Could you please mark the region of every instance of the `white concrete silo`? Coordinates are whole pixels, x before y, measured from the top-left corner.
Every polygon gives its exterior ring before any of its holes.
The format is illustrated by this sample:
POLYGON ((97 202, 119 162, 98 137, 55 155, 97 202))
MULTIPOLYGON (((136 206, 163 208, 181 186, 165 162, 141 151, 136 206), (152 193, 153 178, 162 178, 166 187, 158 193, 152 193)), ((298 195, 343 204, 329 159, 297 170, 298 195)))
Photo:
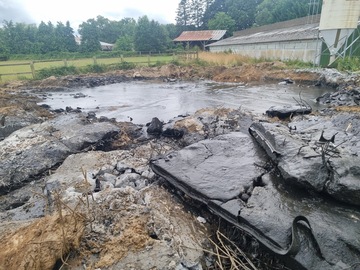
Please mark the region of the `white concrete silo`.
POLYGON ((321 15, 319 28, 320 34, 323 40, 327 45, 330 51, 330 63, 335 61, 337 54, 339 50, 347 42, 348 38, 358 26, 359 19, 360 15, 360 0, 323 0, 322 10, 321 15))

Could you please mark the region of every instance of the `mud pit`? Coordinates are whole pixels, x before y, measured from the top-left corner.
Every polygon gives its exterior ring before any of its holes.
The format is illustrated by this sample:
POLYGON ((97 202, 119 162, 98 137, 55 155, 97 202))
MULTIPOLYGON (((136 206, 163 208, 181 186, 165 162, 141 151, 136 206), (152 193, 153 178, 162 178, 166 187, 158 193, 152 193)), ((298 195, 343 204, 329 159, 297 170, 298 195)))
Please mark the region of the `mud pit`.
MULTIPOLYGON (((234 131, 247 130, 253 120, 251 116, 233 108, 201 110, 171 125, 186 130, 182 140, 144 135, 143 127, 131 123, 105 122, 115 126, 109 130, 120 130, 111 140, 99 137, 97 142, 82 144, 78 137, 85 137, 70 133, 65 136, 68 142, 77 142, 77 150, 54 167, 32 173, 23 188, 13 190, 1 196, 0 203, 9 206, 0 214, 1 232, 3 245, 9 247, 0 251, 0 261, 6 265, 0 264, 0 269, 40 269, 56 269, 63 265, 63 269, 216 269, 216 247, 211 243, 219 222, 206 212, 194 209, 190 213, 178 196, 188 201, 188 196, 174 189, 175 196, 161 186, 163 182, 149 168, 149 160, 199 141, 234 131), (41 250, 41 254, 49 250, 49 256, 40 256, 34 245, 39 241, 44 244, 58 242, 64 243, 61 250, 53 248, 41 250), (60 225, 69 216, 79 215, 79 228, 74 233, 74 226, 68 226, 71 231, 60 225), (19 237, 25 241, 21 251, 13 240, 19 237), (15 253, 29 254, 11 260, 15 253), (38 232, 33 231, 40 224, 44 224, 38 232), (101 190, 94 193, 100 182, 101 190), (59 208, 64 216, 60 219, 59 208), (108 152, 100 151, 105 149, 113 151, 108 152)), ((168 78, 188 80, 213 79, 234 83, 265 82, 278 82, 290 77, 298 84, 335 84, 326 77, 334 78, 337 72, 291 71, 279 70, 276 63, 239 68, 180 68, 172 66, 115 73, 104 75, 57 78, 52 78, 39 82, 13 84, 1 89, 2 99, 2 112, 5 117, 5 127, 18 121, 10 117, 16 116, 20 118, 32 117, 31 123, 39 123, 56 116, 35 105, 41 100, 27 96, 28 90, 47 91, 106 85, 116 82, 125 82, 133 80, 133 74, 140 74, 143 79, 163 80, 168 78)), ((276 258, 264 253, 259 253, 257 242, 244 236, 239 236, 245 246, 252 246, 249 251, 259 269, 286 268, 276 258)), ((20 128, 3 141, 8 145, 18 141, 18 151, 14 151, 14 156, 22 156, 21 145, 34 139, 36 128, 25 135, 20 128)), ((77 116, 87 128, 79 128, 89 136, 94 132, 91 128, 92 122, 100 124, 98 119, 71 112, 66 113, 77 116)), ((338 84, 346 81, 356 85, 357 79, 339 77, 338 84)), ((49 127, 47 137, 60 132, 49 127)), ((274 122, 264 116, 254 115, 258 119, 274 122)), ((339 269, 347 268, 348 264, 339 262, 339 269)))

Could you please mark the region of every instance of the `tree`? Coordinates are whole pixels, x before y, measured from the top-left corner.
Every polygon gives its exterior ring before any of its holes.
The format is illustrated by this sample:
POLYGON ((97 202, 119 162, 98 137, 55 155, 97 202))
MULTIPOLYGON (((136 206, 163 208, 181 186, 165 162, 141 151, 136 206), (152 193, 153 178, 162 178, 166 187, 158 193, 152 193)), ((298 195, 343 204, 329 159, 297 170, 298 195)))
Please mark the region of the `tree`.
POLYGON ((182 27, 183 31, 184 29, 185 31, 190 24, 191 11, 190 6, 190 0, 181 0, 179 4, 177 9, 177 13, 176 22, 178 26, 182 27))
POLYGON ((203 20, 204 25, 207 26, 209 21, 215 17, 217 13, 221 12, 225 12, 225 1, 223 0, 213 0, 208 2, 208 6, 204 13, 203 20))
POLYGON ((207 4, 207 0, 191 0, 190 4, 191 8, 191 16, 190 14, 191 23, 196 29, 200 29, 203 24, 203 17, 206 10, 207 4))
POLYGON ((0 29, 0 62, 1 60, 5 60, 7 59, 9 54, 9 50, 7 46, 6 47, 5 38, 5 32, 1 27, 0 29))
POLYGON ((209 20, 208 24, 208 28, 211 30, 227 30, 227 35, 230 36, 231 36, 234 31, 236 30, 235 26, 236 24, 235 20, 230 17, 230 16, 223 12, 218 12, 213 19, 209 20))
POLYGON ((235 20, 236 24, 236 30, 240 30, 252 27, 255 21, 256 7, 264 0, 225 0, 225 11, 231 18, 235 20))
POLYGON ((204 18, 206 11, 214 0, 181 0, 178 6, 176 19, 177 25, 182 27, 182 31, 186 30, 203 29, 207 26, 204 23, 204 18))
POLYGON ((143 51, 147 52, 156 51, 163 51, 166 47, 166 41, 167 39, 165 29, 157 22, 153 20, 150 22, 147 16, 144 16, 139 18, 135 31, 134 44, 136 51, 143 51))
POLYGON ((81 41, 80 50, 84 52, 93 52, 101 50, 99 37, 96 20, 92 19, 88 19, 87 21, 82 23, 79 27, 79 32, 81 36, 81 41))
POLYGON ((226 30, 226 36, 232 36, 233 32, 237 29, 235 27, 236 21, 224 12, 220 12, 216 14, 215 17, 208 22, 208 28, 211 30, 226 30))
POLYGON ((58 49, 56 44, 55 31, 53 24, 49 21, 47 24, 42 21, 38 27, 37 35, 36 39, 39 44, 40 48, 40 52, 44 54, 52 51, 56 51, 58 49))
POLYGON ((70 23, 67 21, 65 26, 62 22, 58 22, 57 25, 55 29, 55 36, 57 51, 69 52, 73 52, 77 50, 77 47, 75 39, 73 32, 73 30, 70 26, 70 23))
POLYGON ((39 47, 37 43, 36 44, 36 39, 37 29, 35 25, 27 25, 23 23, 17 23, 15 24, 11 21, 4 21, 3 36, 2 41, 4 45, 3 45, 10 54, 24 54, 35 53, 39 52, 39 47))
POLYGON ((115 44, 114 50, 119 51, 133 51, 134 49, 134 44, 133 37, 126 35, 125 35, 118 38, 115 44))
POLYGON ((123 18, 125 19, 121 19, 118 23, 117 21, 117 26, 119 29, 119 36, 127 36, 134 37, 135 33, 136 25, 137 25, 136 21, 132 18, 123 18))
MULTIPOLYGON (((265 0, 260 4, 259 4, 257 8, 256 23, 258 25, 263 25, 278 22, 289 20, 297 18, 304 17, 308 15, 311 8, 308 0, 299 0, 295 1, 291 0, 265 0)), ((322 6, 320 6, 313 10, 320 12, 322 6)))
POLYGON ((70 22, 68 21, 67 20, 64 31, 64 35, 65 49, 70 52, 74 52, 78 50, 78 46, 75 40, 74 31, 72 27, 70 26, 70 22))

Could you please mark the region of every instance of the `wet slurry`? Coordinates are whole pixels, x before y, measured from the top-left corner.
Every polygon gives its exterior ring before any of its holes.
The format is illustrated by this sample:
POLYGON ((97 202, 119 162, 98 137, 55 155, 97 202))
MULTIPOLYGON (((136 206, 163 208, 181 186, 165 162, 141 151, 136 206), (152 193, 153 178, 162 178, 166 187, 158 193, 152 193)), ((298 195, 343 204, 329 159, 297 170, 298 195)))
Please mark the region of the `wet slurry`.
POLYGON ((127 82, 91 88, 80 88, 63 91, 47 92, 44 99, 40 104, 47 104, 53 109, 64 109, 68 106, 75 108, 79 107, 84 112, 94 111, 98 117, 103 116, 114 118, 118 121, 127 121, 131 120, 136 124, 144 124, 151 121, 152 117, 156 117, 165 122, 179 115, 191 114, 201 108, 214 107, 240 108, 258 114, 263 114, 270 106, 295 104, 301 99, 307 102, 314 108, 318 109, 315 99, 325 93, 333 90, 325 87, 305 86, 299 86, 295 84, 283 85, 273 84, 259 85, 248 85, 229 83, 218 83, 206 81, 165 83, 153 82, 127 82))

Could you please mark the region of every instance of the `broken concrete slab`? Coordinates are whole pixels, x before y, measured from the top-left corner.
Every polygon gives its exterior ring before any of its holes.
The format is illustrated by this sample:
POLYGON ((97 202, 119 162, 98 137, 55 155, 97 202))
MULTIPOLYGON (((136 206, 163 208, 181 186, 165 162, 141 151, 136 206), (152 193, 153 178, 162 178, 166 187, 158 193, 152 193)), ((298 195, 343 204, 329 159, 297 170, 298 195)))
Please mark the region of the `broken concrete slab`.
POLYGON ((44 122, 45 123, 31 125, 16 131, 0 142, 0 194, 6 194, 12 190, 19 188, 31 181, 35 177, 63 161, 68 155, 78 152, 88 147, 107 140, 119 133, 119 128, 110 123, 90 123, 86 121, 86 118, 76 114, 61 115, 55 119, 44 122))
POLYGON ((276 163, 283 177, 287 183, 300 185, 306 188, 313 189, 318 192, 325 192, 337 200, 356 205, 360 205, 360 147, 360 139, 358 132, 359 117, 352 114, 338 114, 331 117, 310 116, 306 118, 296 118, 287 126, 281 124, 261 122, 253 124, 250 128, 250 132, 263 147, 272 160, 276 163))
POLYGON ((168 170, 174 175, 180 175, 187 180, 184 188, 192 190, 193 193, 200 189, 202 194, 198 194, 199 198, 214 199, 225 202, 245 194, 251 195, 252 188, 257 185, 259 177, 267 171, 264 168, 267 161, 266 157, 258 153, 260 150, 249 135, 242 133, 232 133, 219 136, 214 139, 204 140, 186 147, 182 150, 167 155, 165 159, 160 159, 152 163, 152 167, 156 172, 160 171, 166 174, 168 170), (176 166, 172 165, 175 161, 176 166))
POLYGON ((266 161, 266 154, 250 144, 252 140, 246 134, 238 133, 232 133, 191 145, 177 152, 172 153, 151 162, 151 167, 155 173, 163 177, 174 186, 192 198, 208 206, 211 212, 225 219, 238 228, 247 232, 258 240, 262 245, 285 259, 291 267, 310 269, 337 269, 341 266, 349 267, 356 259, 360 250, 360 230, 358 224, 360 217, 360 212, 354 208, 320 197, 315 197, 300 189, 285 189, 282 180, 266 173, 266 166, 260 166, 256 164, 266 161), (245 188, 251 189, 250 196, 246 202, 240 198, 245 188), (341 230, 345 225, 349 230, 341 230))
POLYGON ((302 105, 289 105, 285 106, 271 106, 267 111, 266 109, 266 114, 270 117, 277 117, 280 119, 285 119, 295 115, 300 115, 309 114, 312 112, 312 108, 310 106, 302 105))

